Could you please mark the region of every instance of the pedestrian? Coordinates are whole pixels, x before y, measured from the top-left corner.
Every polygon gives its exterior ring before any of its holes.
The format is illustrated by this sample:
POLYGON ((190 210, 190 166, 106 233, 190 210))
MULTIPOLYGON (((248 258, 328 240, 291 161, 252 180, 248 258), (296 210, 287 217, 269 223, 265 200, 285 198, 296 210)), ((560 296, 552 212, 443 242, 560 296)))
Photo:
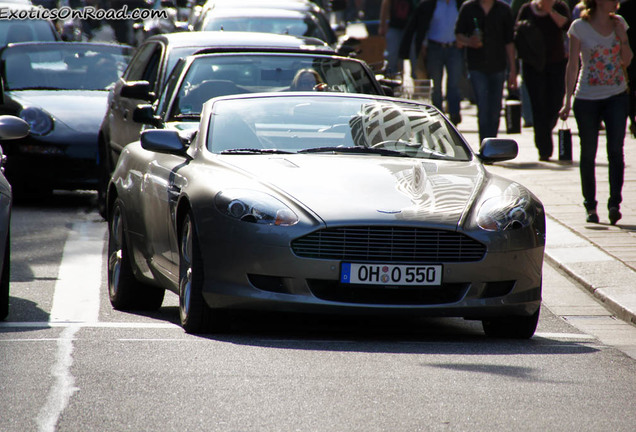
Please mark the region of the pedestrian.
POLYGON ((461 122, 460 105, 462 97, 460 90, 460 81, 462 77, 464 60, 463 49, 457 46, 454 30, 460 7, 464 0, 421 0, 408 22, 400 45, 399 54, 399 59, 406 59, 410 58, 411 47, 415 38, 415 52, 423 58, 429 77, 433 80, 432 102, 441 112, 448 112, 451 121, 456 125, 461 122), (446 92, 447 110, 444 110, 442 89, 444 72, 446 75, 446 92))
MULTIPOLYGON (((527 86, 522 78, 520 86, 519 95, 521 103, 521 113, 523 120, 523 127, 532 127, 533 125, 532 110, 528 91, 527 86)), ((519 11, 522 5, 529 2, 531 0, 512 0, 510 4, 512 12, 513 17, 516 21, 519 11)), ((523 75, 523 67, 524 66, 520 65, 519 71, 522 77, 523 75)))
POLYGON ((480 140, 497 136, 500 121, 504 84, 507 81, 509 91, 515 91, 517 87, 516 79, 517 71, 515 59, 515 50, 513 42, 513 27, 514 23, 510 6, 499 0, 467 0, 460 8, 455 29, 456 39, 459 45, 466 47, 466 58, 469 78, 475 95, 478 113, 478 124, 480 140))
POLYGON ((561 0, 533 0, 520 6, 516 24, 524 23, 539 30, 536 35, 541 36, 541 45, 545 48, 538 54, 541 58, 531 62, 522 59, 522 78, 527 87, 532 111, 535 145, 539 154, 539 160, 544 161, 549 160, 553 153, 553 143, 552 132, 557 123, 565 92, 565 72, 567 61, 564 42, 564 30, 568 28, 570 23, 570 12, 566 3, 561 0))
MULTIPOLYGON (((380 14, 378 33, 381 36, 385 37, 386 46, 385 51, 385 58, 387 62, 386 70, 389 76, 395 76, 398 72, 402 71, 402 64, 399 63, 398 57, 400 45, 408 20, 414 9, 414 0, 382 0, 380 14)), ((409 51, 408 57, 411 61, 413 74, 415 62, 411 51, 409 51)))
POLYGON ((607 156, 609 164, 609 198, 608 202, 609 220, 612 225, 621 219, 620 206, 622 199, 625 163, 623 150, 629 106, 625 68, 630 64, 633 57, 627 35, 627 24, 621 16, 616 15, 617 0, 583 0, 580 18, 573 21, 568 31, 569 41, 569 58, 566 69, 566 95, 564 104, 559 114, 561 119, 565 120, 573 109, 578 128, 580 143, 580 172, 582 191, 588 222, 597 223, 599 219, 597 214, 595 164, 601 120, 605 123, 607 156))

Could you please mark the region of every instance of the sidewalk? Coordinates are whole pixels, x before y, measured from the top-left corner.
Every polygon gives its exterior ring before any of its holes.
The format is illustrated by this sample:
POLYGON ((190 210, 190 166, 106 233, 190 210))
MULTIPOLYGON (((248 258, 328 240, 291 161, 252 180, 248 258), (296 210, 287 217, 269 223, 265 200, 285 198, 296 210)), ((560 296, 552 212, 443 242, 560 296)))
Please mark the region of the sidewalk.
MULTIPOLYGON (((625 180, 621 210, 623 217, 615 226, 609 224, 606 207, 609 191, 604 133, 600 135, 597 159, 597 196, 600 224, 587 223, 580 186, 579 167, 579 142, 576 122, 572 116, 568 119, 567 124, 572 131, 572 162, 558 161, 558 142, 555 127, 554 136, 555 152, 549 162, 539 162, 532 128, 522 128, 521 134, 506 134, 505 117, 501 117, 499 138, 511 138, 517 141, 519 148, 519 156, 513 160, 488 166, 490 172, 517 181, 532 190, 543 202, 547 216, 547 228, 546 261, 561 269, 582 285, 620 319, 636 324, 636 140, 628 133, 625 143, 625 180)), ((476 113, 476 107, 464 101, 462 107, 463 121, 458 127, 476 152, 479 144, 476 113)))

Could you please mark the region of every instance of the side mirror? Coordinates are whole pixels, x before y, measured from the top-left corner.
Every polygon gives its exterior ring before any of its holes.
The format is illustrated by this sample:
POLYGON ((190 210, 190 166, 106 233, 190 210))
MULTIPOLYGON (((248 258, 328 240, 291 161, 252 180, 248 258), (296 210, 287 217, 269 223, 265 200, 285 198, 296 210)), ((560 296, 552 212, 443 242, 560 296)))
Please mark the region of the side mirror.
POLYGON ((152 91, 151 84, 147 81, 132 81, 125 83, 121 89, 120 96, 126 98, 144 100, 149 102, 153 102, 156 96, 152 91))
POLYGON ((30 128, 28 123, 22 119, 18 117, 9 115, 2 115, 0 118, 0 140, 10 140, 23 138, 27 136, 30 132, 30 128))
POLYGON ((495 138, 487 138, 482 141, 478 157, 487 163, 504 161, 514 159, 518 154, 518 145, 516 141, 511 139, 495 138))
POLYGON ((148 104, 139 104, 133 112, 132 119, 134 122, 142 124, 151 125, 155 127, 160 127, 161 119, 157 116, 155 116, 155 112, 153 106, 148 104))
POLYGON ((157 129, 143 131, 140 137, 141 147, 147 150, 155 152, 181 154, 185 153, 187 147, 181 139, 178 132, 173 130, 157 129))

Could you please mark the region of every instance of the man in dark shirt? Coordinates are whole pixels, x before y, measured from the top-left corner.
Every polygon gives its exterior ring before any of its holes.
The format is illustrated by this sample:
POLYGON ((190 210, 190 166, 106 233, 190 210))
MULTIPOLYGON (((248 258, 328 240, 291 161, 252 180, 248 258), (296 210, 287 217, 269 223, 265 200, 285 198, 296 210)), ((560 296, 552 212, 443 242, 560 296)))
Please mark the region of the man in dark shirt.
POLYGON ((468 0, 461 6, 455 28, 456 38, 459 45, 466 47, 466 53, 468 73, 475 95, 478 111, 478 119, 480 140, 490 137, 496 137, 498 132, 502 102, 504 81, 506 81, 506 69, 508 73, 507 81, 509 90, 517 90, 516 75, 515 53, 513 41, 513 34, 514 22, 510 7, 505 3, 499 0, 468 0))

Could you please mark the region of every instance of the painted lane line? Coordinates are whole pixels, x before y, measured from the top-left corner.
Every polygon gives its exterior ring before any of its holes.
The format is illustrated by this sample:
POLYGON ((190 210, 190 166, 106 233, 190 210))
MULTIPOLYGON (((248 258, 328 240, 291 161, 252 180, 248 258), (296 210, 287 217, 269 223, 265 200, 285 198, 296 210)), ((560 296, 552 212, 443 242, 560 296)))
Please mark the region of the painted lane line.
POLYGON ((57 322, 0 322, 0 328, 40 328, 42 329, 67 327, 76 325, 80 325, 84 328, 137 328, 141 329, 145 328, 152 329, 174 329, 183 330, 180 325, 166 322, 167 323, 154 323, 132 322, 89 322, 85 321, 80 323, 66 322, 61 321, 57 322))
POLYGON ((62 332, 57 342, 56 360, 51 370, 54 381, 48 393, 45 405, 41 409, 36 420, 39 432, 55 432, 59 417, 68 405, 70 398, 78 389, 75 385, 75 379, 71 372, 73 360, 73 342, 82 322, 97 322, 99 313, 99 294, 101 282, 103 244, 106 230, 105 225, 87 221, 74 224, 64 247, 53 299, 53 303, 49 319, 50 322, 72 322, 62 332))
POLYGON ((101 285, 102 267, 102 256, 106 225, 89 221, 74 224, 64 247, 49 320, 53 322, 72 322, 77 323, 98 321, 99 307, 99 289, 101 285))
POLYGON ((55 432, 57 423, 61 414, 67 406, 70 399, 75 392, 80 389, 75 387, 75 380, 70 371, 73 361, 72 355, 73 351, 73 339, 81 327, 76 325, 66 328, 62 333, 57 343, 58 349, 55 363, 51 370, 54 381, 52 386, 49 391, 45 405, 42 408, 37 418, 38 432, 55 432))

